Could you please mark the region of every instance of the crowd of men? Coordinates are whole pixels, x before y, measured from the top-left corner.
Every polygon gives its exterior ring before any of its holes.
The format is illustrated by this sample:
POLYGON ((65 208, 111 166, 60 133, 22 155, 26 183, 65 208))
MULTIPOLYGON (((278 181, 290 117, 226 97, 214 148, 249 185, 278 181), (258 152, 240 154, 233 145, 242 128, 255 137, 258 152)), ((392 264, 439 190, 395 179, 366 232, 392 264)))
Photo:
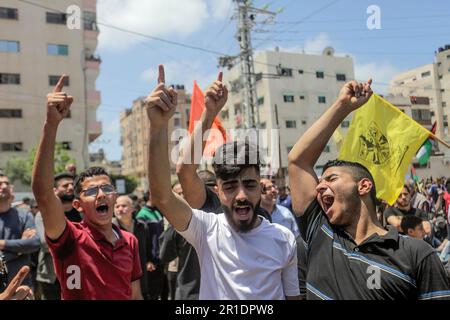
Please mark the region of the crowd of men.
POLYGON ((228 91, 222 80, 222 72, 205 93, 205 109, 189 140, 184 144, 177 167, 177 182, 171 180, 168 144, 168 123, 177 106, 177 95, 175 89, 166 87, 164 69, 160 66, 157 86, 146 99, 147 114, 150 122, 148 161, 149 190, 143 195, 118 195, 111 178, 103 168, 93 167, 77 174, 73 166, 68 167, 68 172, 55 175, 53 163, 55 143, 58 127, 69 111, 74 98, 63 91, 64 75, 47 98, 46 117, 33 168, 32 188, 35 199, 13 206, 12 186, 7 176, 0 175, 0 248, 8 273, 0 299, 75 299, 165 299, 186 300, 209 299, 261 299, 265 300, 304 299, 450 299, 449 268, 450 245, 449 236, 450 179, 441 178, 407 182, 394 205, 389 206, 377 200, 375 182, 370 172, 358 163, 336 160, 327 163, 318 178, 314 166, 335 129, 348 114, 362 106, 371 96, 371 80, 365 83, 349 82, 342 89, 336 101, 300 138, 289 154, 289 186, 261 175, 258 148, 247 140, 227 142, 216 150, 211 171, 199 169, 201 153, 195 152, 196 137, 204 137, 228 99, 228 91))

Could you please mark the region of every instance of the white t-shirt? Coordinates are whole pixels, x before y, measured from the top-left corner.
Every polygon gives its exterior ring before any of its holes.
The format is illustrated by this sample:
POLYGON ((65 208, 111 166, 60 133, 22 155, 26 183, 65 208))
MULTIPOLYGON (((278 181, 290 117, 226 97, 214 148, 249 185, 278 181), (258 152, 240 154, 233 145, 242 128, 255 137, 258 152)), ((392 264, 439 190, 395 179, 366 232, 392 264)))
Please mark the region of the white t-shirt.
POLYGON ((206 300, 240 299, 269 300, 284 300, 286 296, 295 296, 299 294, 296 242, 292 232, 283 226, 270 223, 264 218, 259 226, 246 233, 236 232, 229 224, 224 214, 215 214, 193 209, 193 214, 187 230, 179 233, 196 249, 199 260, 201 272, 201 279, 199 299, 206 300))

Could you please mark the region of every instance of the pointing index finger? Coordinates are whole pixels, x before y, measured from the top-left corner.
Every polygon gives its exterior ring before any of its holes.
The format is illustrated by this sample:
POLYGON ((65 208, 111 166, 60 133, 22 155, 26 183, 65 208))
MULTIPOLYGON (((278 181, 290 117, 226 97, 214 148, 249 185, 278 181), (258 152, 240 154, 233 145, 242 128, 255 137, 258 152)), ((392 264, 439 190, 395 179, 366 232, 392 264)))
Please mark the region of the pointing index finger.
POLYGON ((219 72, 217 80, 221 82, 222 82, 223 76, 223 72, 221 72, 223 71, 219 72))
POLYGON ((161 83, 165 83, 165 74, 164 67, 163 65, 159 65, 158 76, 158 81, 159 85, 161 83))
POLYGON ((61 92, 64 86, 64 82, 66 77, 65 73, 64 75, 62 75, 58 81, 58 82, 55 87, 53 92, 55 93, 60 92, 61 92))

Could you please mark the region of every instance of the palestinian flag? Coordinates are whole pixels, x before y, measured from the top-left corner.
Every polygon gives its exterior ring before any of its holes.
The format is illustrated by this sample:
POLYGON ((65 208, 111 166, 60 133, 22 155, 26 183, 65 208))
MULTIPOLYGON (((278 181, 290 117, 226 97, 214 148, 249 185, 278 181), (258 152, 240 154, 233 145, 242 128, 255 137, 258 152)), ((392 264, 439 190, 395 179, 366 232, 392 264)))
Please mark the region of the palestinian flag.
MULTIPOLYGON (((434 139, 431 135, 423 144, 416 154, 416 158, 417 158, 420 165, 424 165, 428 163, 431 153, 434 139)), ((436 131, 436 122, 435 122, 432 127, 431 131, 434 135, 436 131)))
POLYGON ((419 181, 419 177, 418 176, 415 168, 413 167, 415 166, 411 166, 410 178, 417 183, 419 181))

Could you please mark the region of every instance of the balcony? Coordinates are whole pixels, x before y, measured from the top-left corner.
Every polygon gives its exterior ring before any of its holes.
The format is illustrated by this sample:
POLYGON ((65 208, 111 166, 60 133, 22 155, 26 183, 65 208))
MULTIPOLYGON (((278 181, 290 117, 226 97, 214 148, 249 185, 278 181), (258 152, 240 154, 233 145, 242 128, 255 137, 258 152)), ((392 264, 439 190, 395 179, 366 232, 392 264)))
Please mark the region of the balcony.
POLYGON ((87 92, 87 104, 90 106, 97 107, 101 102, 101 93, 100 91, 92 90, 87 92))
POLYGON ((88 123, 88 127, 89 143, 91 143, 92 142, 99 137, 102 133, 102 123, 98 121, 91 121, 88 123))
POLYGON ((90 69, 94 69, 99 70, 100 65, 101 63, 101 59, 99 56, 93 55, 86 55, 85 59, 86 63, 86 68, 90 69))

